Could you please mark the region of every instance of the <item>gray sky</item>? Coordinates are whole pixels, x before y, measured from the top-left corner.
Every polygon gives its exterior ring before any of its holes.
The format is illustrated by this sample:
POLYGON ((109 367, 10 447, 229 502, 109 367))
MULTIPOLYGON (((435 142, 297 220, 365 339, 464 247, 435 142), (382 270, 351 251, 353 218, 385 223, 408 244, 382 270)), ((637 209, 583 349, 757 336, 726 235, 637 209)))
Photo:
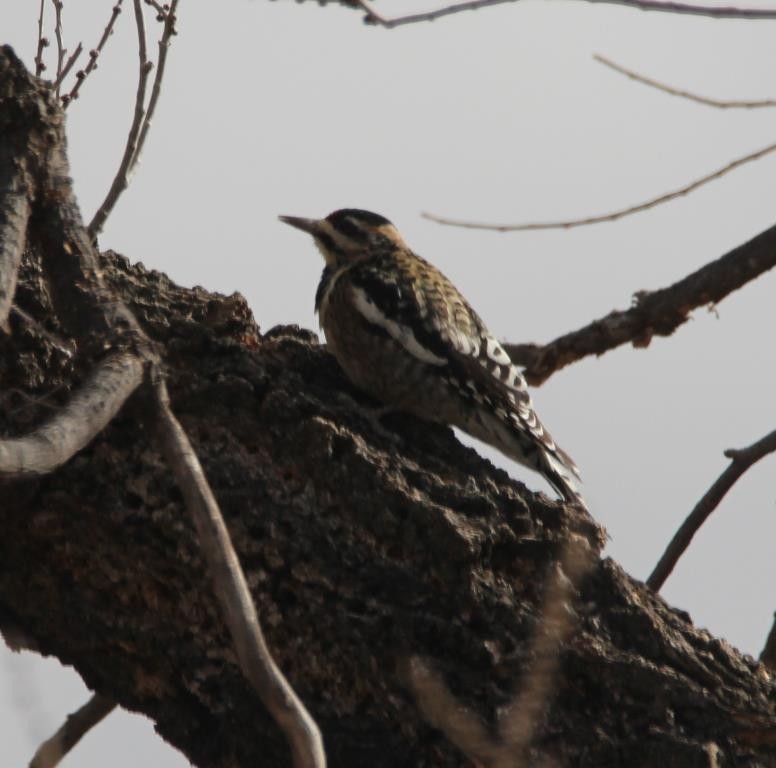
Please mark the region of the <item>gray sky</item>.
MULTIPOLYGON (((595 51, 657 79, 718 98, 776 97, 774 22, 715 21, 579 3, 518 3, 391 31, 361 25, 361 14, 313 3, 183 2, 164 90, 140 169, 105 228, 100 242, 183 283, 247 296, 262 330, 282 322, 317 328, 312 302, 322 263, 311 243, 276 220, 279 213, 319 217, 343 205, 372 209, 392 219, 415 249, 449 274, 499 337, 512 341, 546 341, 629 303, 633 292, 668 285, 773 224, 776 155, 749 165, 683 199, 622 221, 568 231, 502 234, 443 227, 420 218, 420 211, 497 222, 555 219, 606 212, 670 190, 773 141, 776 110, 718 111, 659 93, 605 69, 590 58, 595 51)), ((626 348, 571 366, 535 392, 536 410, 581 467, 592 512, 613 537, 607 551, 638 579, 646 577, 681 520, 726 465, 723 449, 748 445, 776 426, 775 273, 726 299, 714 314, 702 309, 670 339, 656 339, 647 351, 626 348)), ((758 655, 770 625, 776 597, 774 458, 749 471, 708 522, 662 591, 667 600, 746 653, 758 655)), ((137 58, 130 2, 82 97, 68 110, 68 133, 76 192, 87 220, 101 201, 118 164, 133 110, 137 58)), ((77 675, 56 662, 0 650, 0 738, 5 766, 25 765, 37 744, 88 696, 77 675)), ((145 762, 164 768, 188 764, 139 717, 120 712, 89 735, 65 765, 128 767, 145 762)), ((1 0, 0 37, 33 67, 38 3, 32 0, 1 0)), ((111 4, 66 0, 65 45, 95 46, 111 4)), ((541 480, 484 447, 482 452, 534 488, 545 488, 541 480)), ((419 9, 420 3, 382 0, 380 10, 419 9)))

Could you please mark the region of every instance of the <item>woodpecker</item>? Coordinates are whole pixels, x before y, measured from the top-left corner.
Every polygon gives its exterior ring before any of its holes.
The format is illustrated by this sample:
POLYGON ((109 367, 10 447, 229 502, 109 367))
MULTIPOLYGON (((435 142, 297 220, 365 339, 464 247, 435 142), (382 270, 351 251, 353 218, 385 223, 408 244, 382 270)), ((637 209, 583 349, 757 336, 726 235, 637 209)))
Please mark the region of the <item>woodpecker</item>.
POLYGON ((578 487, 579 472, 573 460, 555 442, 536 415, 524 378, 504 349, 451 281, 432 265, 412 251, 391 222, 379 214, 357 209, 340 209, 321 219, 280 216, 280 220, 311 235, 326 262, 315 298, 315 308, 329 348, 350 380, 358 387, 388 405, 430 421, 452 425, 493 446, 512 459, 543 475, 564 500, 585 505, 578 487))

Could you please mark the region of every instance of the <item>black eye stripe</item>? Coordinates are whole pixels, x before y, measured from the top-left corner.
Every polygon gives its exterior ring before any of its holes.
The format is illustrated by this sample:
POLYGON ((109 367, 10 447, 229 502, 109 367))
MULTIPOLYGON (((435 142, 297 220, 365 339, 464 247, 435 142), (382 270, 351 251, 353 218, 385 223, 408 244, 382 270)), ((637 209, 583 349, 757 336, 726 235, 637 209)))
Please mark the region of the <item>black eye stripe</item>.
POLYGON ((335 244, 334 240, 327 234, 323 232, 318 232, 316 235, 317 239, 321 242, 325 249, 330 252, 339 252, 339 250, 335 244))
POLYGON ((338 219, 334 225, 337 231, 350 238, 358 240, 366 238, 366 233, 353 221, 351 217, 345 217, 341 219, 338 219))

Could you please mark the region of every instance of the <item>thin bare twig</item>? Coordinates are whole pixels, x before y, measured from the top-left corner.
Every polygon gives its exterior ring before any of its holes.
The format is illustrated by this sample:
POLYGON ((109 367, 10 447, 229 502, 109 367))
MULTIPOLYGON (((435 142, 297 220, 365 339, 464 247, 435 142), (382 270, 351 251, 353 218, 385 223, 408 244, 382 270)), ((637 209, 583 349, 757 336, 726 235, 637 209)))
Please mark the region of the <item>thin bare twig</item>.
POLYGON ((776 673, 776 613, 774 616, 774 622, 772 625, 764 647, 760 655, 760 661, 768 667, 772 672, 776 673))
POLYGON ((99 723, 117 707, 116 702, 96 692, 86 703, 75 712, 69 715, 62 726, 48 739, 41 744, 29 764, 29 768, 55 768, 80 740, 86 733, 99 723))
POLYGON ((675 534, 646 583, 652 589, 656 592, 660 590, 697 531, 715 509, 736 481, 755 463, 767 455, 776 451, 776 430, 775 430, 747 448, 725 450, 724 455, 732 460, 730 464, 701 499, 675 534))
POLYGON ((159 52, 155 76, 152 88, 151 95, 140 132, 136 150, 129 169, 130 175, 137 164, 150 128, 160 93, 165 70, 166 60, 172 36, 177 34, 175 28, 178 0, 172 0, 168 11, 159 11, 164 14, 164 26, 162 35, 159 41, 159 52))
MULTIPOLYGON (((57 67, 55 81, 59 81, 64 65, 65 57, 67 53, 63 43, 62 30, 62 14, 63 4, 62 0, 51 0, 55 10, 55 33, 57 44, 57 67)), ((57 96, 59 94, 57 89, 57 96)))
POLYGON ((493 766, 498 758, 501 746, 476 713, 462 705, 454 696, 440 674, 434 670, 420 657, 414 656, 402 661, 398 673, 412 693, 416 703, 423 717, 429 724, 443 732, 448 739, 477 766, 493 766))
POLYGON ((422 714, 429 723, 444 732, 448 739, 476 764, 490 768, 511 768, 528 764, 527 752, 533 740, 537 725, 549 702, 556 679, 562 646, 568 639, 576 621, 570 602, 580 580, 593 563, 588 544, 581 539, 574 539, 566 547, 547 582, 542 609, 532 643, 531 654, 533 661, 513 701, 500 712, 497 721, 497 734, 494 738, 479 717, 457 701, 440 675, 434 671, 420 657, 412 657, 401 663, 399 673, 412 692, 422 714))
POLYGON ((55 90, 58 96, 59 94, 62 83, 74 65, 83 50, 82 43, 79 42, 76 48, 65 64, 54 83, 55 90))
POLYGON ((122 10, 122 6, 123 0, 117 0, 111 11, 111 14, 96 47, 89 52, 89 61, 84 70, 77 72, 76 77, 76 82, 70 92, 62 97, 63 108, 66 108, 74 99, 78 98, 79 92, 84 82, 89 75, 97 66, 97 60, 107 41, 112 34, 115 23, 122 10))
MULTIPOLYGON (((584 0, 589 3, 619 5, 638 10, 704 16, 716 18, 765 19, 776 19, 776 8, 721 7, 698 5, 679 2, 664 2, 660 0, 584 0)), ((415 23, 428 22, 447 16, 466 11, 476 10, 492 6, 515 2, 519 0, 471 0, 450 5, 431 11, 391 18, 385 17, 378 13, 367 0, 353 0, 352 4, 368 13, 365 21, 388 28, 392 28, 415 23)))
POLYGON ((159 21, 165 19, 168 12, 166 8, 160 3, 155 0, 143 0, 146 4, 154 8, 157 12, 159 21))
POLYGON ((717 304, 728 295, 776 266, 776 224, 747 242, 668 287, 651 292, 641 291, 635 295, 633 305, 627 310, 615 310, 579 329, 566 334, 545 345, 527 344, 503 344, 514 363, 526 367, 524 373, 529 383, 539 385, 565 366, 591 355, 599 356, 623 344, 631 343, 636 347, 647 347, 655 335, 668 336, 689 319, 691 312, 698 307, 717 304))
POLYGON ((254 603, 227 528, 195 452, 185 432, 171 410, 164 380, 160 376, 153 386, 157 428, 160 434, 163 452, 181 490, 198 532, 202 549, 233 640, 240 667, 285 735, 290 745, 294 768, 325 768, 326 762, 320 730, 274 661, 265 640, 254 603))
POLYGON ((12 479, 26 476, 47 474, 55 470, 88 444, 97 434, 109 424, 131 394, 143 382, 144 368, 142 361, 134 354, 122 352, 110 356, 97 365, 89 378, 58 413, 31 433, 23 437, 0 440, 0 476, 12 479))
POLYGON ((748 100, 722 100, 701 96, 686 90, 679 89, 641 75, 599 54, 594 54, 593 59, 617 72, 622 74, 633 80, 671 95, 687 99, 704 105, 722 109, 731 109, 735 108, 752 109, 776 106, 776 99, 748 100))
POLYGON ((567 229, 594 224, 614 221, 630 215, 644 211, 683 196, 725 175, 743 165, 762 158, 776 150, 776 142, 756 151, 736 159, 708 174, 678 189, 655 197, 638 204, 607 213, 582 218, 545 222, 534 222, 515 224, 489 224, 446 218, 425 212, 420 214, 425 218, 443 225, 465 228, 503 232, 567 229))
POLYGON ((527 751, 533 741, 535 732, 542 715, 546 710, 556 684, 562 646, 569 639, 576 622, 576 615, 572 607, 574 593, 583 577, 593 564, 590 548, 582 537, 570 540, 547 581, 542 610, 532 642, 532 663, 521 683, 517 696, 499 716, 499 732, 506 748, 499 768, 510 768, 517 755, 518 761, 527 764, 527 751))
POLYGON ((46 67, 42 57, 43 49, 49 45, 49 41, 43 34, 44 10, 45 0, 40 0, 40 6, 38 22, 38 33, 36 51, 36 55, 34 60, 36 68, 35 74, 39 78, 46 67))
POLYGON ((152 64, 147 57, 147 51, 145 25, 141 0, 134 0, 134 8, 138 38, 139 74, 135 102, 134 116, 128 135, 124 153, 121 161, 105 199, 95 213, 88 227, 90 237, 95 241, 122 192, 127 188, 129 180, 128 175, 137 151, 138 139, 145 113, 146 87, 152 64))

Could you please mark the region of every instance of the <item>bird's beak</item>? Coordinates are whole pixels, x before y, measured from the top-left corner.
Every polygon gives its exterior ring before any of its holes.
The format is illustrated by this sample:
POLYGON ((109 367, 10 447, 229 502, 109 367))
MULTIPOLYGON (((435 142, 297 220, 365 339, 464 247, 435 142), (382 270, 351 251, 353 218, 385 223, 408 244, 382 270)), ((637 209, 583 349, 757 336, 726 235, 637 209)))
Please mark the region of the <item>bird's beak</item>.
POLYGON ((303 231, 313 236, 315 236, 319 229, 319 220, 315 219, 291 216, 284 216, 282 215, 278 218, 283 222, 303 231))

